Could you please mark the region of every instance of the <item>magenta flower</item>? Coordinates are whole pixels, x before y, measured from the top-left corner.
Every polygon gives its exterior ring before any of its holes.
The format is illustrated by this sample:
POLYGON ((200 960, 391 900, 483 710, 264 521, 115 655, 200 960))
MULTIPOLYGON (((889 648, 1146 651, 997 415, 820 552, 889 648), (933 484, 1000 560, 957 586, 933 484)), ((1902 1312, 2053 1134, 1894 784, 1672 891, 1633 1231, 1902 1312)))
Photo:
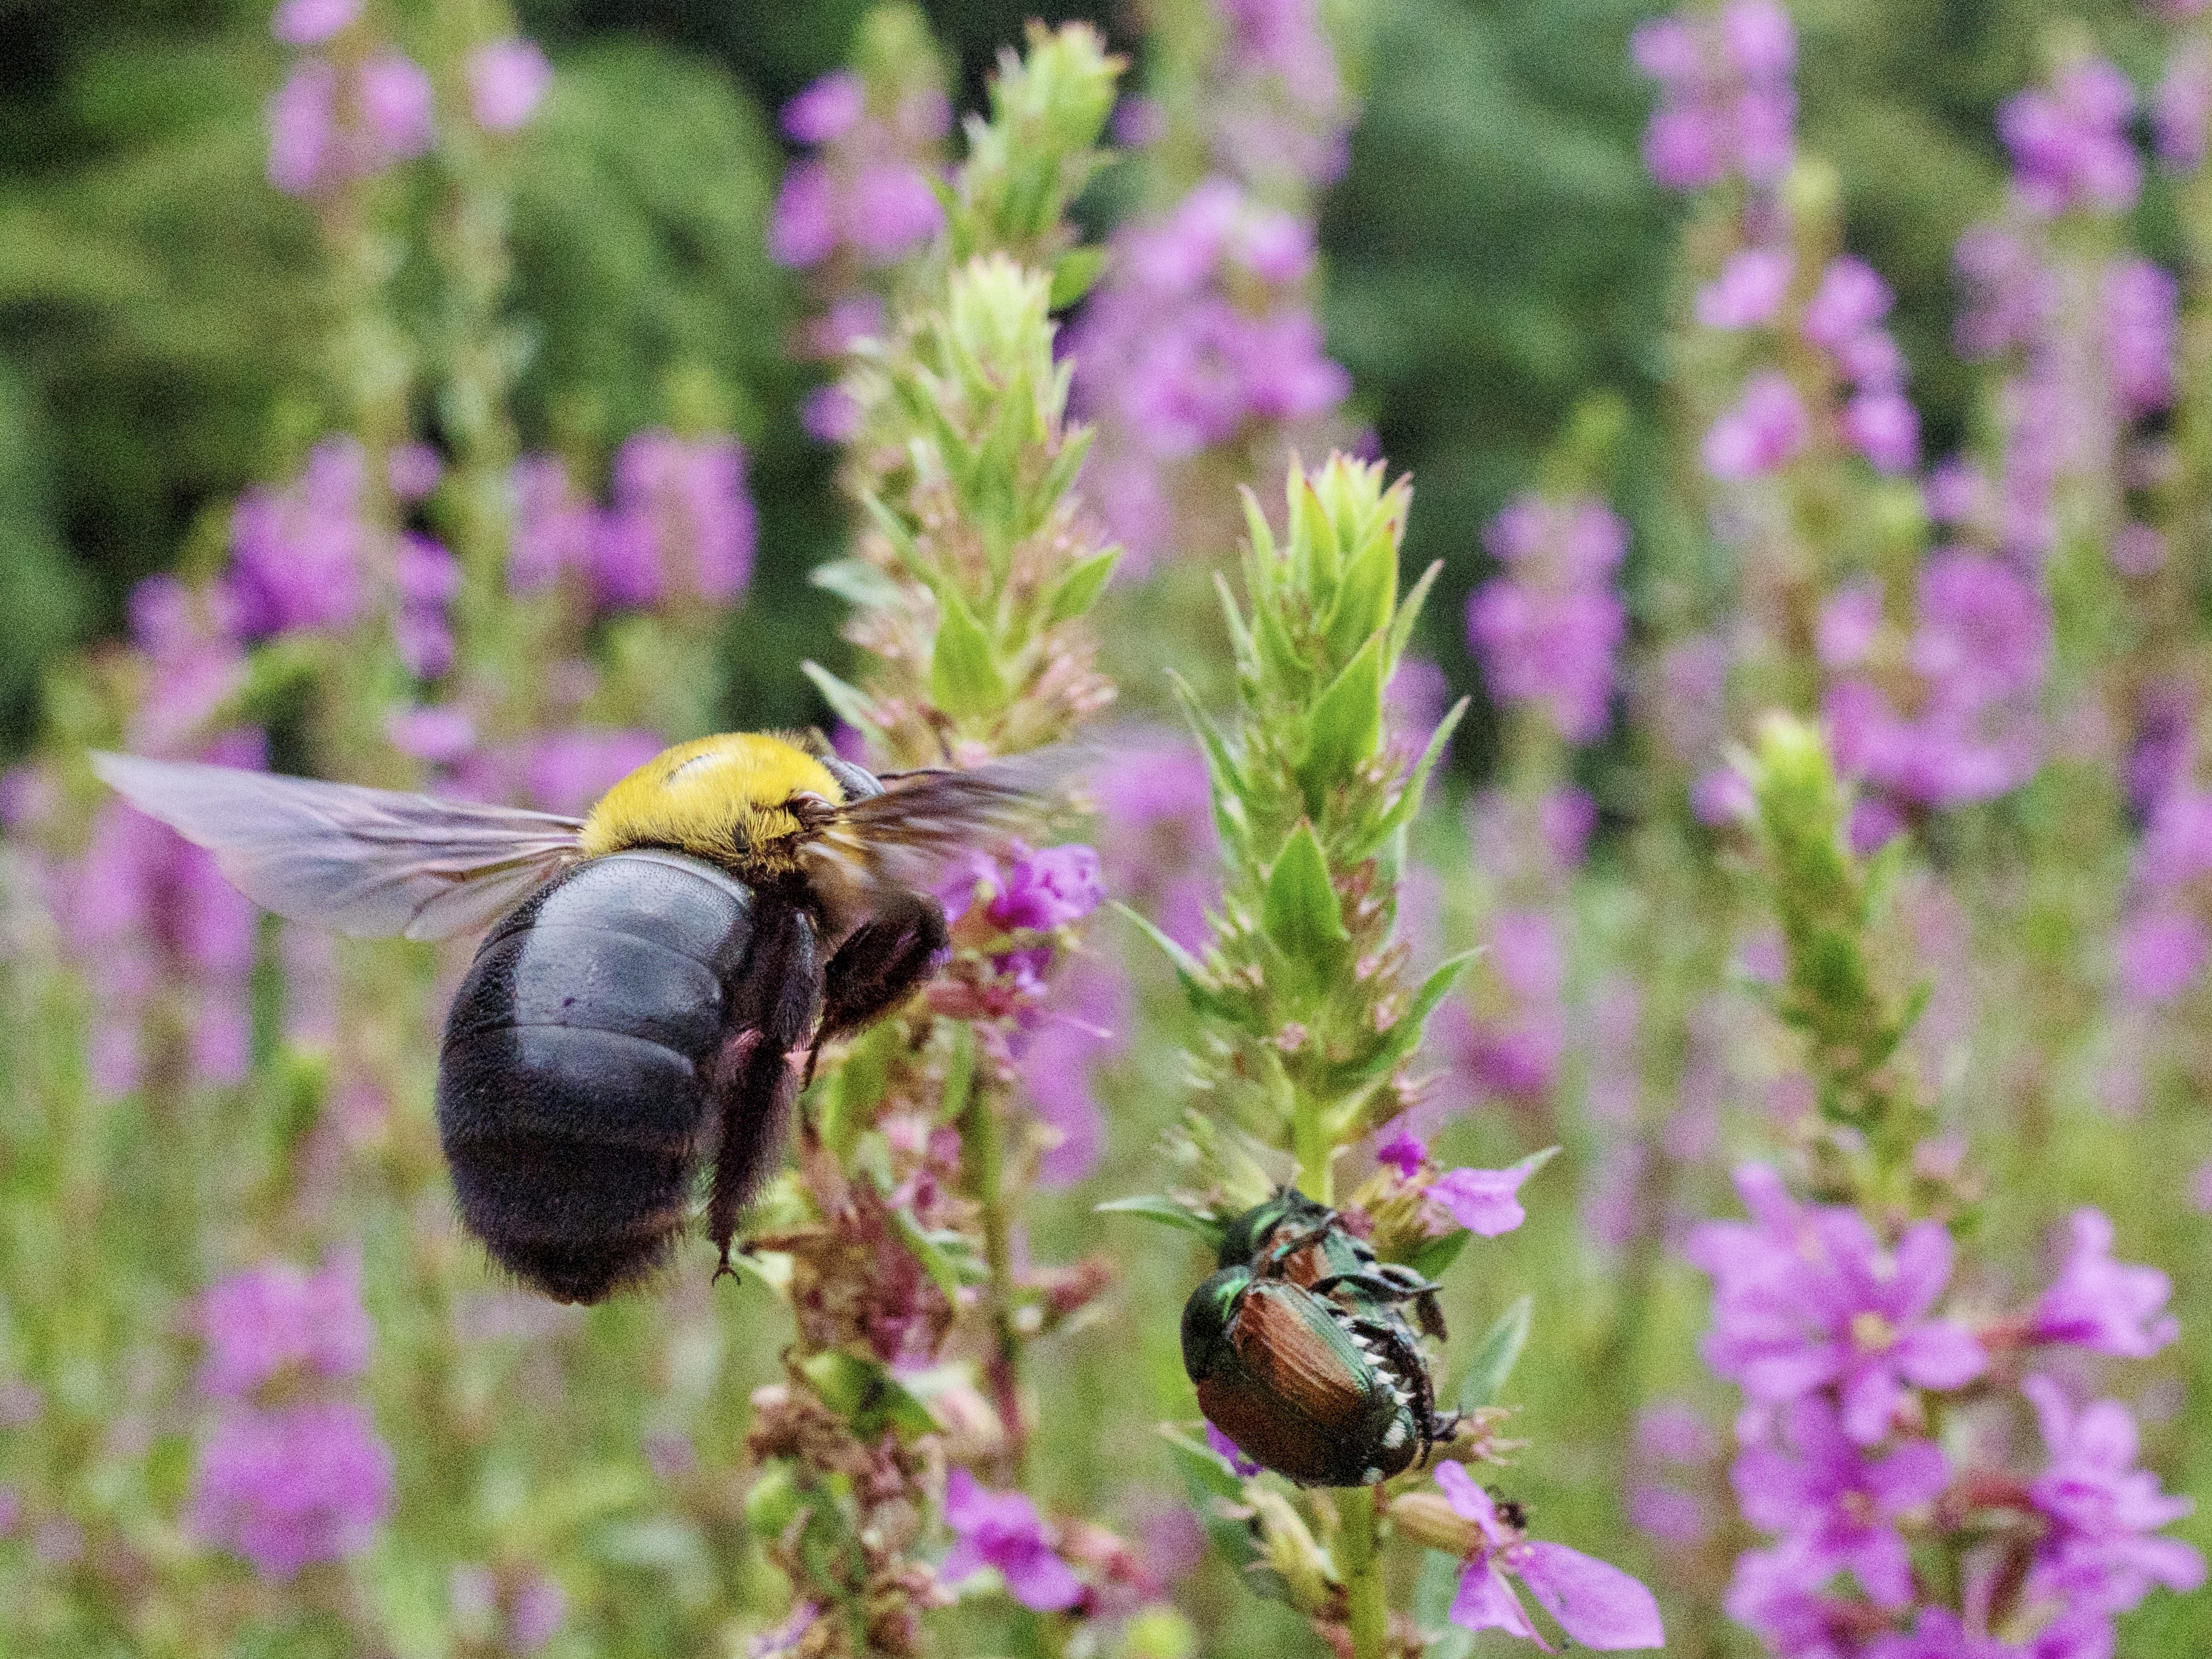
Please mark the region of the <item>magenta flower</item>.
POLYGON ((427 443, 411 442, 397 445, 386 454, 386 480, 394 495, 404 501, 413 502, 427 497, 436 487, 443 473, 443 463, 436 450, 427 443))
POLYGON ((366 1370, 374 1329, 361 1303, 362 1259, 358 1249, 331 1252, 320 1269, 312 1274, 287 1261, 273 1261, 226 1279, 210 1290, 203 1299, 198 1322, 209 1347, 198 1379, 202 1392, 216 1400, 242 1400, 281 1373, 295 1369, 325 1377, 352 1376, 366 1370))
POLYGON ((298 64, 269 101, 270 143, 265 176, 272 187, 287 195, 307 195, 323 186, 335 169, 338 143, 336 113, 337 76, 327 62, 311 58, 298 64))
POLYGON ((512 37, 483 44, 471 53, 466 66, 471 112, 478 125, 490 132, 504 134, 514 131, 526 123, 552 85, 555 72, 541 48, 532 40, 512 37))
POLYGON ((2153 101, 2153 117, 2156 150, 2161 161, 2170 172, 2187 174, 2203 165, 2207 153, 2208 128, 2212 128, 2212 50, 2202 38, 2185 39, 2177 45, 2153 101))
POLYGON ((1840 422, 1844 437, 1877 471, 1888 477, 1911 472, 1919 460, 1919 421, 1916 409, 1904 396, 1894 392, 1863 392, 1847 403, 1840 422))
POLYGON ((1730 1474, 1743 1514, 1753 1523, 1777 1534, 1831 1571, 1850 1571, 1869 1595, 1885 1607, 1904 1607, 1912 1597, 1910 1554, 1893 1523, 1899 1517, 1934 1502, 1948 1484, 1949 1468, 1942 1450, 1931 1441, 1911 1440, 1880 1461, 1869 1461, 1842 1431, 1834 1405, 1816 1394, 1800 1398, 1788 1409, 1784 1432, 1794 1457, 1771 1447, 1753 1447, 1739 1456, 1730 1474))
POLYGON ((2154 1267, 2117 1263, 2110 1255, 2115 1231, 2110 1219, 2094 1207, 2077 1208, 2070 1220, 2073 1249, 2059 1277, 2036 1303, 2032 1331, 2037 1340, 2067 1344, 2118 1357, 2148 1358, 2175 1340, 2179 1332, 2177 1320, 2162 1313, 2172 1292, 2168 1275, 2154 1267))
MULTIPOLYGON (((2013 1644, 1966 1627, 1958 1614, 1943 1607, 1922 1607, 1912 1632, 1881 1635, 1864 1649, 1864 1659, 2019 1659, 2022 1650, 2013 1644)), ((2047 1651, 2040 1642, 2033 1651, 2041 1656, 2047 1651)))
POLYGON ((389 1512, 392 1498, 393 1462, 364 1409, 351 1404, 311 1402, 270 1413, 245 1410, 223 1418, 202 1449, 193 1480, 190 1511, 191 1528, 204 1540, 245 1557, 264 1579, 289 1582, 304 1565, 359 1554, 389 1512))
POLYGON ((1398 1170, 1401 1179, 1409 1182, 1415 1178, 1427 1158, 1427 1146, 1402 1124, 1392 1137, 1377 1146, 1375 1154, 1377 1163, 1392 1165, 1398 1170))
POLYGON ((1699 324, 1718 330, 1736 331, 1763 325, 1773 320, 1786 296, 1795 267, 1795 252, 1786 246, 1743 248, 1731 255, 1715 280, 1700 289, 1695 299, 1695 314, 1699 324))
POLYGON ((2193 1547, 2155 1534, 2158 1529, 2192 1512, 2191 1500, 2163 1495, 2154 1474, 2134 1467, 2139 1443, 2135 1424, 2126 1407, 2112 1400, 2098 1401, 2075 1412, 2057 1384, 2047 1377, 2029 1375, 2021 1386, 2035 1406, 2051 1464, 2030 1486, 2031 1497, 2052 1528, 2039 1546, 2027 1589, 2031 1598, 2047 1597, 2065 1608, 2112 1613, 2130 1610, 2157 1583, 2182 1593, 2197 1589, 2205 1580, 2204 1559, 2193 1547))
POLYGON ((2023 91, 1998 108, 1997 129, 2014 160, 2015 198, 2032 213, 2048 217, 2075 207, 2112 214, 2132 207, 2141 187, 2141 162, 2125 129, 2136 106, 2136 94, 2125 75, 2102 59, 2086 59, 2059 70, 2049 89, 2023 91))
POLYGON ((1795 457, 1810 436, 1809 418, 1796 386, 1778 370, 1760 370, 1749 378, 1739 403, 1719 416, 1707 433, 1701 451, 1706 471, 1723 482, 1740 482, 1774 471, 1795 457))
POLYGON ((1525 1211, 1516 1197, 1520 1186, 1551 1157, 1549 1151, 1529 1157, 1503 1170, 1457 1168, 1439 1175, 1428 1187, 1428 1195, 1459 1224, 1482 1237, 1495 1237, 1516 1229, 1525 1219, 1525 1211))
POLYGON ((814 144, 831 143, 847 136, 860 121, 866 111, 866 87, 857 74, 839 70, 819 77, 784 105, 780 118, 784 133, 798 142, 814 144))
POLYGON ((2123 921, 2113 944, 2120 986, 2127 999, 2138 1004, 2158 1005, 2175 1000, 2195 983, 2212 951, 2212 938, 2195 915, 2162 904, 2155 904, 2135 912, 2123 921))
POLYGON ((993 920, 1009 931, 1024 928, 1044 931, 1080 920, 1094 910, 1104 896, 1098 855, 1091 847, 1070 843, 1033 853, 1018 848, 1014 861, 1004 870, 1000 890, 988 908, 993 920))
POLYGON ((804 270, 827 259, 836 246, 835 182, 827 167, 819 161, 804 161, 793 167, 786 175, 771 212, 767 240, 770 257, 779 264, 804 270))
POLYGON ((1661 1648, 1665 1641, 1656 1600, 1640 1582, 1616 1568, 1560 1544, 1528 1540, 1502 1520, 1491 1497, 1458 1462, 1441 1463, 1435 1478, 1455 1511, 1480 1528, 1485 1543, 1463 1567, 1449 1615, 1452 1622, 1473 1632, 1495 1628, 1534 1642, 1546 1651, 1553 1650, 1530 1620, 1512 1582, 1518 1578, 1573 1641, 1592 1650, 1612 1650, 1661 1648))
POLYGON ((403 53, 388 50, 372 58, 361 69, 358 87, 362 113, 374 164, 418 156, 427 152, 434 142, 434 91, 427 72, 403 53))
POLYGON ((1888 284, 1869 264, 1855 256, 1844 255, 1832 261, 1824 271, 1820 284, 1806 307, 1799 328, 1808 340, 1832 352, 1841 353, 1855 340, 1880 323, 1893 305, 1893 295, 1888 284))
POLYGON ((1762 1404, 1785 1405, 1819 1387, 1835 1386, 1840 1393, 1844 1431, 1860 1445, 1885 1437, 1910 1385, 1943 1389, 1960 1388, 1986 1369, 1987 1355, 1966 1328, 1929 1314, 1950 1279, 1952 1241, 1940 1224, 1926 1221, 1906 1231, 1893 1253, 1884 1250, 1863 1217, 1843 1207, 1802 1207, 1790 1198, 1773 1170, 1753 1164, 1738 1169, 1736 1187, 1754 1218, 1749 1223, 1705 1222, 1692 1233, 1685 1254, 1716 1279, 1715 1323, 1704 1345, 1708 1364, 1762 1404))
POLYGON ((1229 1463, 1238 1476, 1248 1479, 1261 1473, 1262 1466, 1246 1457, 1236 1443, 1208 1420, 1205 1425, 1205 1440, 1208 1448, 1229 1463))
POLYGON ((323 44, 350 25, 360 15, 363 0, 283 0, 272 15, 270 28, 274 38, 283 44, 299 46, 323 44))
POLYGON ((1626 611, 1610 585, 1627 549, 1627 528, 1601 501, 1585 496, 1556 503, 1528 493, 1508 503, 1485 530, 1486 546, 1508 569, 1472 593, 1467 609, 1468 638, 1494 696, 1503 701, 1535 703, 1568 742, 1587 742, 1604 730, 1618 674, 1616 656, 1626 636, 1626 611))
POLYGON ((1009 1594, 1024 1607, 1041 1612, 1066 1610, 1084 1598, 1084 1586, 1048 1543, 1042 1521, 1032 1501, 1018 1492, 996 1492, 980 1486, 966 1470, 956 1468, 948 1475, 943 1514, 957 1540, 939 1569, 939 1578, 955 1584, 988 1567, 1000 1572, 1009 1594))

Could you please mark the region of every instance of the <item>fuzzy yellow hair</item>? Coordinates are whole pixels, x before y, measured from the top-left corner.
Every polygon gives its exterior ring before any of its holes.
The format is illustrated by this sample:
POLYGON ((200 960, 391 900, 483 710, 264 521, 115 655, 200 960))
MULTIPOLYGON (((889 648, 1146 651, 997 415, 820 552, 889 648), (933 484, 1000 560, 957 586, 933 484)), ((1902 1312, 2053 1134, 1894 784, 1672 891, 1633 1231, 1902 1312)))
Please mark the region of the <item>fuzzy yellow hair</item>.
POLYGON ((739 873, 764 872, 763 859, 781 871, 787 857, 777 855, 803 828, 787 804, 795 794, 811 793, 834 806, 844 804, 844 793, 834 775, 814 756, 786 738, 763 733, 729 733, 704 738, 669 748, 619 781, 589 811, 580 838, 581 851, 592 857, 640 845, 672 848, 735 868, 739 873))

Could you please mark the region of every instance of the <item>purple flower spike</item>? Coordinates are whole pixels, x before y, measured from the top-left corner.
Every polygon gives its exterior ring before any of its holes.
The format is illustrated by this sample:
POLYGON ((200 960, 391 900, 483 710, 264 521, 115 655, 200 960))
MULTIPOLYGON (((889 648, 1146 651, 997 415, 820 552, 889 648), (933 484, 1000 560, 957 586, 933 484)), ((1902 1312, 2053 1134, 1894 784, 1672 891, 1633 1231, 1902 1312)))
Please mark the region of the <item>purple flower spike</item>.
POLYGON ((1762 370, 1751 377, 1738 404, 1718 417, 1706 434, 1702 453, 1706 471, 1717 480, 1739 482, 1772 472, 1793 459, 1809 437, 1809 419, 1800 395, 1787 377, 1774 370, 1762 370))
POLYGON ((312 1275, 289 1262, 271 1261, 226 1279, 209 1291, 202 1304, 199 1323, 209 1349, 198 1378, 202 1391, 216 1399, 240 1400, 286 1370, 297 1367, 325 1377, 351 1376, 366 1369, 374 1329, 361 1304, 361 1255, 356 1249, 334 1252, 312 1275))
POLYGON ((938 1571, 946 1583, 956 1583, 988 1567, 999 1570, 1012 1598, 1035 1612, 1060 1611, 1074 1606, 1085 1594, 1082 1583, 1048 1544, 1041 1519, 1030 1499, 1017 1492, 997 1492, 981 1486, 965 1469, 954 1469, 948 1478, 943 1513, 957 1540, 938 1571))
POLYGON ((1881 1635, 1864 1650, 1864 1659, 2017 1659, 2021 1650, 2009 1643, 1968 1629, 1955 1613, 1942 1607, 1923 1607, 1911 1633, 1881 1635))
POLYGON ((354 1405, 314 1402, 273 1413, 241 1411, 223 1420, 204 1448, 196 1470, 191 1506, 191 1526, 201 1537, 245 1557, 264 1579, 286 1582, 310 1563, 343 1559, 363 1552, 392 1506, 393 1462, 365 1411, 354 1405))
POLYGON ((1525 1218, 1525 1211, 1516 1197, 1519 1188, 1548 1158, 1548 1152, 1536 1154, 1500 1171, 1460 1167, 1440 1175, 1429 1187, 1429 1195, 1445 1208, 1460 1225, 1483 1237, 1496 1237, 1517 1228, 1525 1218))
POLYGON ((1493 1500, 1460 1463, 1445 1462, 1437 1469, 1437 1482, 1456 1513, 1477 1524, 1486 1541, 1462 1571, 1449 1614, 1452 1622, 1471 1631, 1499 1629, 1552 1650, 1529 1619, 1511 1581, 1518 1578, 1573 1641, 1597 1651, 1656 1649, 1664 1646, 1663 1629, 1656 1600, 1643 1583, 1620 1570, 1562 1545, 1524 1540, 1499 1517, 1493 1500))
POLYGON ((525 39, 509 38, 484 44, 471 53, 466 65, 471 112, 478 125, 491 132, 503 134, 515 131, 526 123, 552 85, 555 71, 537 43, 525 39))
POLYGON ((1911 1440, 1881 1461, 1869 1461, 1843 1432, 1833 1405, 1820 1395, 1799 1399, 1789 1413, 1785 1434, 1795 1457, 1767 1446, 1748 1449, 1737 1461, 1730 1474, 1746 1519, 1784 1538, 1832 1570, 1849 1569, 1870 1596, 1885 1607, 1904 1607, 1912 1597, 1912 1579, 1907 1547, 1893 1523, 1899 1517, 1933 1502, 1948 1485, 1950 1469, 1942 1450, 1930 1441, 1911 1440))
POLYGON ((2094 1207, 2083 1206, 2070 1218, 2073 1248, 2062 1273, 2035 1305, 2033 1332, 2038 1340, 2069 1344, 2110 1355, 2139 1358, 2154 1356, 2179 1336, 2178 1321, 2163 1312, 2172 1291, 2168 1276, 2153 1267, 2118 1264, 2110 1255, 2115 1231, 2110 1219, 2094 1207))
POLYGON ((1788 246, 1742 248, 1730 257, 1714 282, 1701 289, 1695 300, 1697 321, 1707 327, 1731 331, 1763 325, 1773 320, 1787 293, 1795 267, 1795 252, 1788 246))
POLYGON ((2138 1447, 2136 1427, 2126 1407, 2114 1401, 2098 1401, 2075 1412, 2057 1384, 2045 1376, 2028 1376, 2021 1387, 2035 1406, 2051 1465, 2030 1487, 2031 1497, 2052 1528, 2039 1546, 2027 1588, 2031 1600, 2048 1597, 2070 1610, 2109 1614, 2132 1609, 2155 1583, 2183 1593, 2198 1589, 2205 1580, 2205 1563, 2195 1547, 2155 1534, 2158 1529, 2192 1512, 2191 1500, 2163 1495, 2154 1475, 2134 1467, 2138 1447))
POLYGON ((1808 339, 1832 352, 1841 352, 1850 342, 1880 322, 1893 305, 1893 295, 1887 283, 1865 261, 1848 254, 1831 261, 1802 319, 1801 330, 1808 339))

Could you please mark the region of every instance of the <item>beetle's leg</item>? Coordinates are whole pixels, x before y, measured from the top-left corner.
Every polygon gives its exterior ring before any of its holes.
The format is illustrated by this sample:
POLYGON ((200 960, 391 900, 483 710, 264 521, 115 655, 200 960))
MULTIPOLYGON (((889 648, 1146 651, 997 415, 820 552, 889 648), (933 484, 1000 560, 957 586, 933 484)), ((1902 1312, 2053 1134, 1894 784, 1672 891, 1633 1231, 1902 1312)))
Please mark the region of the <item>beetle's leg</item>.
POLYGON ((1383 1300, 1393 1303, 1408 1301, 1432 1294, 1442 1287, 1425 1281, 1409 1285, 1380 1272, 1364 1271, 1331 1275, 1318 1280, 1309 1288, 1313 1294, 1323 1296, 1340 1285, 1351 1285, 1383 1300))
POLYGON ((1268 1250, 1265 1267, 1267 1276, 1279 1276, 1283 1264, 1302 1250, 1325 1239, 1338 1224, 1339 1216, 1335 1211, 1325 1211, 1325 1218, 1304 1231, 1275 1244, 1268 1250))

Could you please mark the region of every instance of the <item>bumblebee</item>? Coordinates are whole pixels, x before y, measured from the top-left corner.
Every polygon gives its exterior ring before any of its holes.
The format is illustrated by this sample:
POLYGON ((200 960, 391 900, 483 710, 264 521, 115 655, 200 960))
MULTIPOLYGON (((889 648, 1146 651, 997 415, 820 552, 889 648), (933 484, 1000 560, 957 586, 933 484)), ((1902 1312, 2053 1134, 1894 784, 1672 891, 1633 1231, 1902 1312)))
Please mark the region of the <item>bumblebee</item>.
POLYGON ((780 1156, 793 1102, 823 1044, 890 1012, 924 981, 947 942, 946 917, 930 888, 959 852, 1018 828, 1058 777, 1058 752, 969 769, 874 775, 812 740, 738 732, 672 747, 622 779, 581 818, 211 766, 95 753, 94 770, 135 806, 205 848, 242 892, 277 915, 358 935, 440 939, 489 927, 450 1007, 441 1048, 435 1110, 463 1222, 500 1265, 556 1299, 592 1304, 645 1277, 672 1255, 698 1177, 711 1168, 707 1223, 725 1269, 741 1212, 780 1156))

